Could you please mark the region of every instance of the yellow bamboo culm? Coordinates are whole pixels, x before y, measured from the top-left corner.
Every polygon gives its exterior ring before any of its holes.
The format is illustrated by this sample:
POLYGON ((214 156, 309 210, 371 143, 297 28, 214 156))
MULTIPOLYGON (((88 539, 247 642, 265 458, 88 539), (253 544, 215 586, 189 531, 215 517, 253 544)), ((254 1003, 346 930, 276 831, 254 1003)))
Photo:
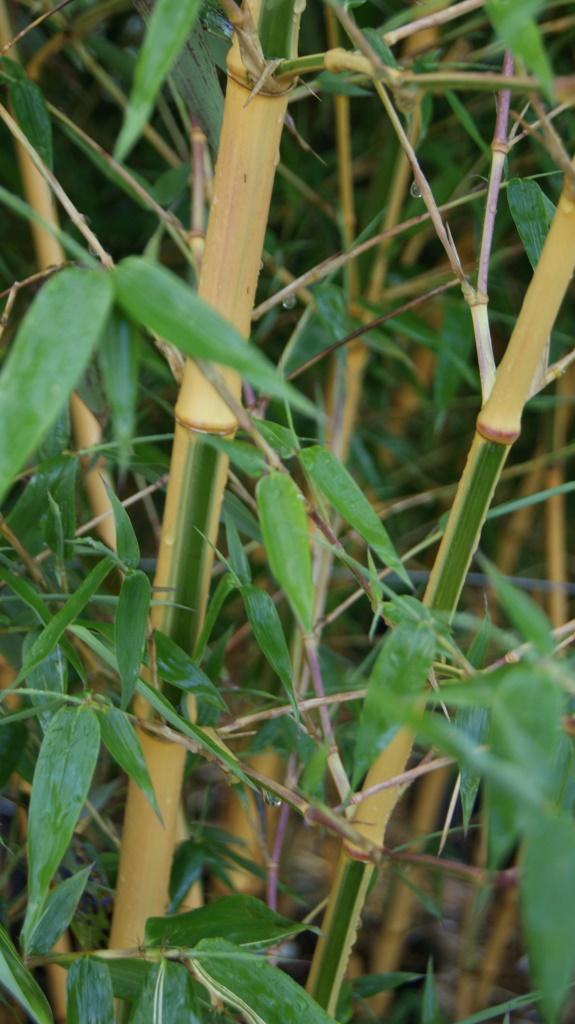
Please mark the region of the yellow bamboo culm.
MULTIPOLYGON (((228 57, 229 76, 199 288, 199 295, 231 322, 244 337, 248 338, 275 171, 279 157, 279 145, 289 96, 261 93, 251 98, 236 38, 228 57)), ((110 941, 111 948, 134 947, 143 934, 146 917, 164 912, 174 839, 174 827, 167 822, 164 830, 149 807, 133 810, 139 798, 137 785, 129 781, 115 910, 110 941), (144 858, 140 850, 145 846, 149 852, 144 858)), ((181 522, 181 494, 186 487, 198 443, 204 433, 232 436, 237 424, 227 405, 191 359, 187 361, 175 411, 176 423, 169 482, 155 582, 159 593, 172 585, 181 531, 193 529, 193 524, 181 522)), ((182 746, 165 742, 149 767, 154 789, 162 786, 165 775, 171 779, 170 806, 179 800, 185 752, 182 746)), ((209 540, 215 544, 227 468, 226 460, 219 460, 218 479, 211 482, 212 499, 209 540)), ((210 544, 206 544, 201 567, 201 596, 197 603, 197 630, 201 627, 210 580, 213 551, 210 544)), ((224 368, 220 370, 229 391, 239 400, 242 386, 237 374, 224 368)), ((161 629, 169 612, 164 605, 157 605, 152 611, 152 624, 161 629)), ((141 718, 150 713, 142 700, 135 705, 141 718)))

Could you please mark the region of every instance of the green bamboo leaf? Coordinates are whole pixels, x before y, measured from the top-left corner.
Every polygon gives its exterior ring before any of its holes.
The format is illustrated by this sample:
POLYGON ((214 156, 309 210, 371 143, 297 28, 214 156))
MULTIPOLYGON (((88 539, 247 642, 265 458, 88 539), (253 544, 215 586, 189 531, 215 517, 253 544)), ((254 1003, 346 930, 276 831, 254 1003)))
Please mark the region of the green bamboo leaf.
MULTIPOLYGON (((489 722, 489 708, 481 705, 472 705, 468 707, 462 707, 457 710, 455 721, 456 728, 461 730, 478 746, 484 742, 489 722)), ((464 829, 468 828, 482 777, 465 762, 460 762, 460 794, 464 825, 464 829)), ((491 636, 491 618, 487 612, 482 622, 480 629, 474 638, 467 653, 467 660, 476 669, 480 669, 486 654, 491 636)))
MULTIPOLYGON (((212 682, 189 655, 170 638, 156 629, 154 636, 157 672, 160 678, 186 692, 222 710, 227 710, 227 705, 212 682)), ((148 655, 145 651, 145 663, 148 664, 148 655)))
MULTIPOLYGON (((137 684, 137 690, 171 726, 198 744, 198 747, 208 751, 216 762, 227 769, 249 787, 256 788, 243 771, 237 759, 200 727, 193 724, 178 714, 164 695, 140 678, 137 684)), ((70 630, 98 654, 104 663, 117 670, 117 661, 113 652, 97 637, 85 627, 76 625, 70 630)))
POLYGON ((127 716, 117 709, 111 708, 98 714, 102 741, 112 756, 123 770, 132 778, 147 798, 162 824, 162 819, 155 795, 147 764, 145 760, 137 734, 127 716))
MULTIPOLYGON (((35 668, 27 672, 27 685, 29 689, 46 691, 46 697, 38 693, 29 695, 32 704, 39 707, 47 703, 52 703, 54 694, 64 695, 67 691, 68 663, 61 646, 57 644, 46 658, 35 668)), ((31 630, 25 637, 22 649, 24 663, 26 661, 29 653, 34 644, 41 634, 39 630, 31 630)), ((44 730, 48 727, 52 717, 52 711, 44 711, 39 714, 39 719, 44 730)))
POLYGON ((553 71, 534 18, 544 6, 544 0, 489 0, 486 4, 486 12, 500 40, 539 80, 551 98, 553 94, 553 71))
POLYGON ((194 652, 194 657, 198 662, 202 659, 205 647, 209 639, 215 624, 218 620, 221 609, 227 597, 236 588, 236 582, 234 578, 230 573, 226 573, 220 580, 209 603, 203 627, 197 642, 196 648, 194 652))
POLYGON ((352 785, 356 786, 379 754, 388 744, 399 728, 399 722, 396 709, 390 712, 398 698, 415 694, 422 690, 429 675, 435 651, 435 635, 430 625, 420 621, 416 626, 401 623, 387 635, 369 678, 366 696, 360 719, 355 748, 355 765, 352 785))
POLYGON ((31 974, 24 965, 3 927, 0 924, 0 984, 24 1009, 29 1015, 35 1024, 54 1024, 50 1007, 44 995, 31 974))
POLYGON ((103 480, 112 507, 116 530, 116 549, 119 557, 130 569, 137 569, 140 561, 140 551, 138 541, 128 513, 110 486, 103 480))
POLYGON ((65 457, 61 462, 60 470, 50 484, 47 494, 49 505, 43 527, 43 533, 46 544, 58 555, 61 561, 72 559, 74 552, 76 521, 76 485, 79 463, 76 458, 65 457))
POLYGON ((202 1024, 203 1018, 200 1014, 189 973, 185 965, 162 959, 152 965, 141 988, 130 1015, 128 1024, 202 1024))
POLYGON ((443 1024, 444 1018, 441 1012, 437 996, 432 959, 430 958, 428 963, 422 1001, 421 1024, 443 1024))
POLYGON ((408 575, 380 519, 361 489, 340 461, 327 449, 321 446, 311 446, 301 451, 300 457, 305 470, 313 482, 336 510, 363 538, 378 555, 384 564, 394 570, 411 587, 408 575))
POLYGON ((69 970, 66 988, 67 1024, 114 1024, 115 1018, 111 977, 107 965, 93 957, 80 957, 69 970))
POLYGON ((249 954, 237 946, 221 938, 203 939, 196 948, 198 958, 194 962, 194 970, 211 991, 215 992, 227 1003, 244 1014, 248 1020, 256 1020, 265 1024, 321 1024, 334 1024, 334 1019, 322 1008, 290 977, 255 954, 249 954))
POLYGON ((200 0, 156 0, 148 26, 143 46, 136 63, 134 82, 120 135, 117 141, 114 155, 119 160, 123 160, 137 140, 150 115, 157 95, 166 76, 185 42, 187 36, 199 12, 200 0))
MULTIPOLYGON (((31 608, 41 623, 47 624, 51 621, 51 616, 43 600, 30 584, 24 579, 12 573, 0 565, 0 577, 27 606, 31 608)), ((68 659, 77 671, 80 678, 85 684, 86 680, 85 671, 81 659, 71 644, 66 638, 62 637, 61 645, 68 659)))
POLYGON ((410 972, 391 972, 387 973, 368 974, 352 980, 351 985, 355 993, 365 999, 378 994, 395 988, 413 981, 418 981, 422 978, 421 974, 410 972))
POLYGON ((29 942, 27 953, 31 955, 43 956, 48 954, 70 923, 88 880, 92 867, 89 865, 74 875, 55 886, 49 892, 29 942))
POLYGON ((234 522, 230 515, 224 511, 224 517, 229 556, 233 569, 241 584, 248 585, 251 583, 251 572, 248 560, 238 532, 234 522))
POLYGON ((280 679, 297 716, 298 710, 293 689, 291 666, 289 652, 278 613, 272 598, 267 592, 251 584, 240 588, 240 592, 245 604, 247 614, 256 640, 269 663, 280 679))
POLYGON ((260 478, 265 468, 265 462, 263 453, 252 445, 240 440, 231 441, 217 436, 206 434, 204 439, 206 443, 220 451, 228 457, 231 463, 251 477, 260 478))
POLYGON ((124 577, 118 600, 115 622, 115 637, 116 653, 122 688, 121 708, 126 708, 135 690, 142 663, 148 628, 149 607, 151 596, 151 585, 147 575, 138 569, 124 577))
POLYGON ((28 832, 29 898, 22 935, 23 946, 26 950, 40 916, 50 883, 69 844, 88 792, 99 751, 100 735, 97 716, 88 707, 62 707, 54 717, 45 735, 36 765, 30 803, 28 832))
MULTIPOLYGON (((237 945, 254 950, 265 949, 289 937, 310 929, 308 925, 292 921, 278 914, 261 901, 250 895, 231 895, 194 910, 169 917, 151 918, 146 921, 145 944, 151 946, 194 948, 201 939, 223 937, 237 945)), ((311 928, 315 933, 319 935, 319 929, 311 928)))
POLYGON ((50 620, 28 652, 25 662, 17 678, 19 681, 51 654, 65 630, 78 616, 85 606, 97 591, 103 581, 113 568, 115 564, 113 558, 105 558, 96 565, 74 593, 57 613, 50 620))
POLYGON ((301 411, 316 418, 318 413, 314 406, 282 378, 270 362, 254 346, 246 344, 237 330, 198 296, 188 285, 164 268, 139 257, 130 257, 120 263, 113 274, 118 302, 132 318, 173 344, 190 356, 229 366, 238 371, 257 387, 274 396, 288 401, 301 411))
POLYGON ((21 78, 10 86, 9 92, 15 116, 24 133, 51 171, 53 167, 52 125, 42 91, 36 83, 26 78, 21 78))
MULTIPOLYGON (((223 93, 220 85, 214 60, 211 54, 203 26, 198 21, 192 28, 172 70, 172 75, 189 109, 202 128, 213 151, 217 151, 223 115, 223 93)), ((144 18, 148 19, 153 9, 153 0, 134 0, 135 7, 144 18)))
POLYGON ((545 194, 537 182, 523 179, 512 179, 508 184, 507 195, 510 211, 529 260, 533 269, 536 267, 555 212, 555 207, 545 194))
POLYGON ((291 477, 279 472, 272 472, 257 483, 256 495, 264 544, 272 572, 282 588, 304 633, 310 635, 313 627, 313 592, 310 544, 303 498, 291 477))
POLYGON ((70 268, 58 273, 43 286, 24 318, 0 376, 0 500, 58 414, 87 363, 106 322, 112 301, 112 289, 110 276, 101 272, 91 272, 70 268))
POLYGON ((121 468, 127 465, 131 441, 135 432, 139 355, 140 341, 138 332, 133 323, 114 310, 103 333, 99 350, 99 361, 104 380, 105 388, 110 407, 113 434, 119 446, 119 460, 121 468))
POLYGON ((522 875, 521 896, 522 916, 533 979, 540 992, 546 1024, 557 1024, 575 969, 575 945, 573 941, 573 922, 575 914, 575 826, 572 819, 547 814, 535 820, 526 841, 522 875))
POLYGON ((531 643, 537 652, 544 655, 552 653, 555 645, 551 623, 543 608, 532 600, 526 593, 515 586, 498 573, 496 569, 483 560, 484 567, 495 590, 500 603, 509 618, 523 639, 531 643))

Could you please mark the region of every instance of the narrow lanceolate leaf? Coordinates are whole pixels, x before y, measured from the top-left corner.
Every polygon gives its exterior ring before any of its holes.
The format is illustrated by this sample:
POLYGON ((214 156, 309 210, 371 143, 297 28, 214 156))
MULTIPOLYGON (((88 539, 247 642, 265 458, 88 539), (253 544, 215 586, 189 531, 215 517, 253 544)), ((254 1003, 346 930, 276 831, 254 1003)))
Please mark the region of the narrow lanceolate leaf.
POLYGON ((10 87, 10 96, 15 116, 23 132, 46 164, 51 170, 53 165, 52 128, 50 118, 42 92, 36 83, 24 77, 13 83, 10 87))
POLYGON ((110 486, 104 481, 105 487, 112 506, 116 531, 116 548, 119 558, 130 568, 137 569, 140 561, 140 551, 137 538, 128 513, 110 486))
POLYGON ((573 941, 573 924, 575 913, 575 826, 572 819, 548 814, 535 822, 526 842, 521 891, 522 915, 534 984, 541 990, 543 1008, 547 1024, 555 1024, 559 1019, 575 969, 575 945, 573 941))
POLYGON ((273 396, 288 400, 297 408, 315 418, 317 414, 315 407, 284 380, 259 350, 245 342, 235 328, 206 303, 181 280, 164 268, 139 257, 130 257, 120 263, 113 274, 118 302, 133 319, 178 347, 189 356, 229 366, 245 376, 254 385, 273 396))
POLYGON ((82 957, 73 964, 69 971, 66 988, 67 1024, 114 1024, 115 1019, 111 978, 107 965, 101 961, 90 957, 82 957))
POLYGON ((280 679, 297 715, 297 703, 294 696, 290 657, 278 612, 270 595, 262 589, 250 584, 239 589, 245 605, 247 614, 256 640, 269 663, 280 679))
POLYGON ((149 772, 136 731, 125 714, 114 708, 98 714, 102 741, 112 756, 120 766, 136 783, 146 796, 161 822, 161 815, 156 800, 149 772))
POLYGON ((308 926, 285 918, 270 909, 261 901, 250 895, 231 895, 192 911, 164 918, 149 918, 146 924, 145 943, 150 946, 194 948, 201 939, 223 937, 250 950, 261 950, 308 929, 308 926))
POLYGON ((196 948, 197 958, 192 961, 194 972, 207 987, 227 1004, 243 1014, 247 1020, 256 1024, 315 1024, 333 1024, 333 1018, 310 997, 292 978, 255 955, 248 954, 239 947, 221 938, 202 940, 196 948))
MULTIPOLYGON (((172 76, 182 94, 188 108, 202 128, 213 151, 217 151, 223 115, 223 94, 218 78, 216 66, 207 42, 207 34, 199 21, 194 24, 172 70, 172 76)), ((134 0, 134 6, 144 18, 148 19, 153 9, 153 0, 134 0)))
POLYGON ((29 955, 47 955, 68 926, 73 916, 91 871, 90 865, 69 878, 60 883, 49 891, 40 916, 30 940, 29 946, 27 951, 29 955))
POLYGON ((52 617, 27 654, 25 662, 18 676, 18 680, 24 678, 30 670, 38 665, 51 654, 65 630, 76 618, 97 591, 103 581, 114 567, 114 561, 110 558, 105 558, 96 565, 74 593, 60 610, 52 617))
POLYGON ((258 481, 256 495, 264 544, 272 572, 282 588, 304 633, 309 635, 313 627, 313 595, 310 544, 303 498, 291 477, 279 472, 274 472, 258 481))
POLYGON ((47 1000, 31 974, 23 964, 15 948, 4 929, 0 926, 0 986, 14 998, 24 1009, 35 1024, 53 1024, 53 1017, 47 1000))
POLYGON ((301 450, 300 457, 304 468, 312 480, 333 507, 363 538, 377 554, 386 566, 394 569, 402 579, 410 585, 409 577, 383 525, 374 509, 354 479, 342 464, 328 449, 318 445, 301 450))
POLYGON ((14 477, 24 465, 56 417, 87 364, 108 316, 112 301, 112 289, 109 275, 70 268, 59 273, 44 285, 24 318, 0 376, 0 501, 14 477))
POLYGON ((233 569, 241 584, 246 585, 251 584, 251 571, 248 559, 237 529, 231 516, 225 511, 224 516, 229 556, 233 569))
POLYGON ((99 361, 104 380, 106 394, 110 405, 113 435, 119 446, 119 459, 121 467, 127 464, 131 440, 135 432, 136 407, 140 340, 134 324, 117 312, 113 312, 102 336, 99 352, 99 361))
POLYGON ((125 577, 122 583, 116 612, 115 631, 116 653, 122 688, 122 709, 126 708, 134 692, 140 672, 148 626, 149 606, 151 595, 151 587, 148 577, 142 572, 137 570, 125 577))
POLYGON ((534 181, 519 179, 513 179, 508 183, 507 197, 510 210, 518 232, 532 267, 536 267, 555 212, 555 206, 545 194, 538 183, 534 181))
POLYGON ((162 959, 150 967, 130 1015, 129 1024, 200 1024, 204 1018, 197 1004, 196 995, 192 987, 189 973, 185 965, 162 959))
MULTIPOLYGON (((212 682, 185 651, 166 635, 156 629, 154 636, 157 674, 160 678, 186 692, 192 694, 197 698, 223 710, 227 710, 227 705, 212 682)), ((148 663, 147 651, 144 660, 148 663)))
POLYGON ((122 129, 115 148, 115 158, 123 160, 136 141, 150 115, 158 92, 175 59, 182 47, 199 11, 200 0, 157 0, 148 25, 144 43, 136 64, 133 86, 122 129))
POLYGON ((85 707, 64 707, 54 717, 45 735, 36 766, 29 811, 28 848, 29 876, 29 900, 22 935, 23 946, 26 950, 40 916, 50 883, 69 844, 89 789, 99 750, 100 734, 96 713, 85 707))
POLYGON ((396 709, 390 716, 390 705, 395 708, 399 697, 416 694, 421 691, 429 675, 435 651, 435 637, 431 625, 420 621, 416 626, 401 624, 387 636, 369 679, 366 696, 360 719, 355 750, 355 764, 353 782, 354 788, 379 754, 388 744, 399 727, 396 709))
POLYGON ((553 636, 551 623, 544 610, 525 593, 502 576, 492 567, 486 565, 487 572, 501 605, 509 618, 523 639, 531 643, 536 651, 542 654, 549 654, 553 651, 555 644, 553 636))

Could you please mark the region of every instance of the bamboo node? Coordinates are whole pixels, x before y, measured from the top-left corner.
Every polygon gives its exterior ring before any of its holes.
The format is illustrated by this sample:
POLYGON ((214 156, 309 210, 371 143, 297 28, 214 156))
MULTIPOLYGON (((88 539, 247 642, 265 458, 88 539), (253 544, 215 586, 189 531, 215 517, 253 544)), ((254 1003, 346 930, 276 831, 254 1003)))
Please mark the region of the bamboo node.
POLYGON ((476 423, 476 430, 482 437, 488 441, 510 447, 520 435, 520 427, 510 427, 505 429, 493 427, 490 423, 482 423, 479 417, 476 423))
POLYGON ((226 436, 234 433, 237 429, 237 421, 228 425, 218 426, 212 426, 208 424, 201 424, 181 417, 175 412, 175 420, 177 424, 190 433, 198 433, 207 435, 226 436))

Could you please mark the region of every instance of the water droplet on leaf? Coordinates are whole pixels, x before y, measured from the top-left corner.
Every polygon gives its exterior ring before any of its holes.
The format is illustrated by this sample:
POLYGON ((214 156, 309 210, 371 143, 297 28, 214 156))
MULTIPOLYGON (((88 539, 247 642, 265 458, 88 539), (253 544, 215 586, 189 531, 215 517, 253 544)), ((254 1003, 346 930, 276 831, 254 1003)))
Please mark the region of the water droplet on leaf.
POLYGON ((282 305, 284 309, 290 310, 296 307, 297 301, 296 295, 293 293, 291 293, 283 300, 282 305))
POLYGON ((270 806, 276 807, 280 807, 282 804, 282 800, 270 791, 264 790, 263 793, 263 798, 265 803, 270 806))
POLYGON ((420 199, 422 196, 422 192, 419 185, 414 179, 410 188, 410 194, 413 198, 420 199))

